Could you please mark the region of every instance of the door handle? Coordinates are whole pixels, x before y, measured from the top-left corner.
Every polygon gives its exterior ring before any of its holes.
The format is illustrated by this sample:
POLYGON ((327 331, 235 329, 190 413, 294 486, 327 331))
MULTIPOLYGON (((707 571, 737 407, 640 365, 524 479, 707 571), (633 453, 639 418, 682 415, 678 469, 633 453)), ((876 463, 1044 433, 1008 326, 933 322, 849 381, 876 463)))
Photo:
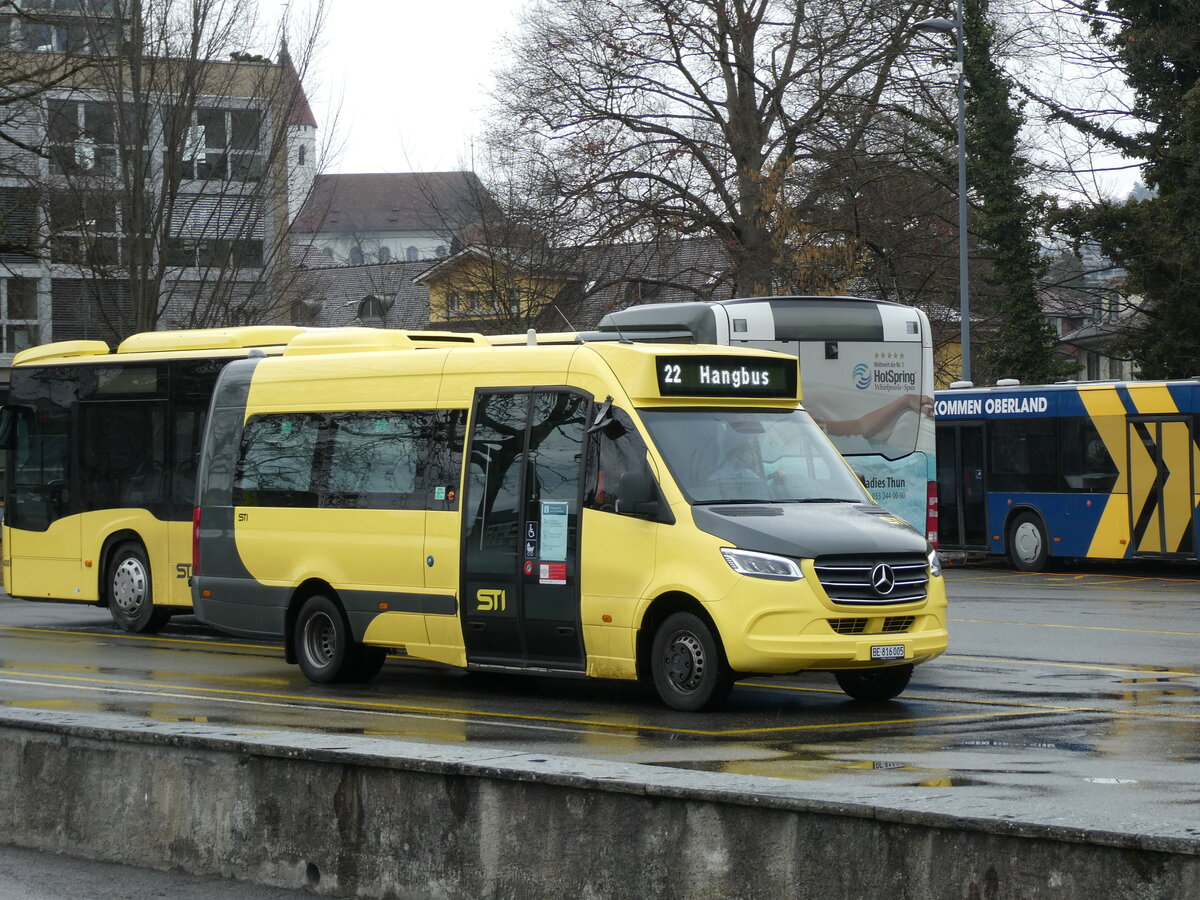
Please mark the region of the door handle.
POLYGON ((470 629, 476 631, 482 631, 486 629, 486 623, 477 621, 471 621, 467 623, 470 629))
POLYGON ((556 628, 556 632, 559 636, 568 637, 576 635, 576 628, 569 626, 558 626, 556 628))

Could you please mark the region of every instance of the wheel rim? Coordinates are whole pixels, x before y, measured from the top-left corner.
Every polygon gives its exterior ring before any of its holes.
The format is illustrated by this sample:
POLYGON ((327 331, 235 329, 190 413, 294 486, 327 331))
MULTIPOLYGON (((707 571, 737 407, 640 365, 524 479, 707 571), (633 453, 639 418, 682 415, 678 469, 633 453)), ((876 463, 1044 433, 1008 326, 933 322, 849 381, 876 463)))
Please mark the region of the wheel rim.
POLYGON ((146 569, 136 557, 126 557, 119 564, 114 572, 112 580, 112 599, 120 610, 128 615, 136 615, 141 609, 146 601, 148 593, 148 582, 146 569))
POLYGON ((706 657, 703 645, 693 633, 684 631, 674 634, 668 642, 665 653, 665 667, 667 677, 673 687, 686 694, 695 691, 703 680, 706 669, 706 657))
POLYGON ((333 659, 336 649, 336 633, 333 621, 326 613, 321 612, 311 615, 305 624, 304 635, 304 643, 306 655, 313 664, 319 667, 324 667, 329 665, 333 659))
POLYGON ((1016 527, 1013 541, 1016 554, 1024 563, 1034 563, 1039 557, 1042 550, 1042 541, 1040 531, 1036 524, 1025 520, 1016 527))

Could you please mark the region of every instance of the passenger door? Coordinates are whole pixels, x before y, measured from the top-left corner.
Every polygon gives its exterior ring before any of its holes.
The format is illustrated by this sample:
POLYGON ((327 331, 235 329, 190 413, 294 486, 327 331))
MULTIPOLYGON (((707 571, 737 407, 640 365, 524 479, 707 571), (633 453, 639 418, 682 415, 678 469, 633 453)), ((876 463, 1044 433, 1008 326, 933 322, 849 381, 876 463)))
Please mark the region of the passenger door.
POLYGON ((523 391, 480 393, 475 399, 463 511, 462 623, 469 663, 582 670, 583 660, 579 606, 579 541, 584 432, 590 399, 571 391, 523 391))
POLYGON ((983 423, 948 423, 937 426, 937 453, 939 519, 938 524, 938 546, 947 549, 984 549, 988 548, 987 510, 984 475, 984 454, 983 423))
POLYGON ((1128 422, 1130 473, 1130 515, 1133 552, 1139 555, 1195 555, 1196 537, 1193 522, 1194 472, 1192 423, 1186 417, 1131 417, 1128 422))

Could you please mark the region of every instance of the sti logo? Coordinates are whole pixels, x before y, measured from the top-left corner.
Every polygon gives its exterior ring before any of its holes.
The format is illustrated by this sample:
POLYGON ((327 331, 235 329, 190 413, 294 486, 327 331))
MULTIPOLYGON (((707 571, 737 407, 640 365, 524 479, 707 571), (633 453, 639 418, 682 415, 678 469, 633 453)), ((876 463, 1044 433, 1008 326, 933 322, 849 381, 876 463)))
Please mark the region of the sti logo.
POLYGON ((872 384, 872 380, 870 368, 866 363, 860 363, 854 367, 852 376, 855 387, 861 390, 866 390, 870 388, 872 384))

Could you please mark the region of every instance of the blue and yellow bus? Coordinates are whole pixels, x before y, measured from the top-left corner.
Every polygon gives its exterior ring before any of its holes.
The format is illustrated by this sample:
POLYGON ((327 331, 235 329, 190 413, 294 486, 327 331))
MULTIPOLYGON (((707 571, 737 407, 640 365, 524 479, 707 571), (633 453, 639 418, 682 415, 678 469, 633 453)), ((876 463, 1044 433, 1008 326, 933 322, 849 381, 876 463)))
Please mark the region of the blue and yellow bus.
POLYGON ((1159 382, 1088 383, 1029 386, 1003 382, 997 387, 953 389, 936 393, 940 549, 1005 555, 1017 569, 1041 571, 1055 558, 1197 560, 1197 447, 1200 380, 1159 382))

